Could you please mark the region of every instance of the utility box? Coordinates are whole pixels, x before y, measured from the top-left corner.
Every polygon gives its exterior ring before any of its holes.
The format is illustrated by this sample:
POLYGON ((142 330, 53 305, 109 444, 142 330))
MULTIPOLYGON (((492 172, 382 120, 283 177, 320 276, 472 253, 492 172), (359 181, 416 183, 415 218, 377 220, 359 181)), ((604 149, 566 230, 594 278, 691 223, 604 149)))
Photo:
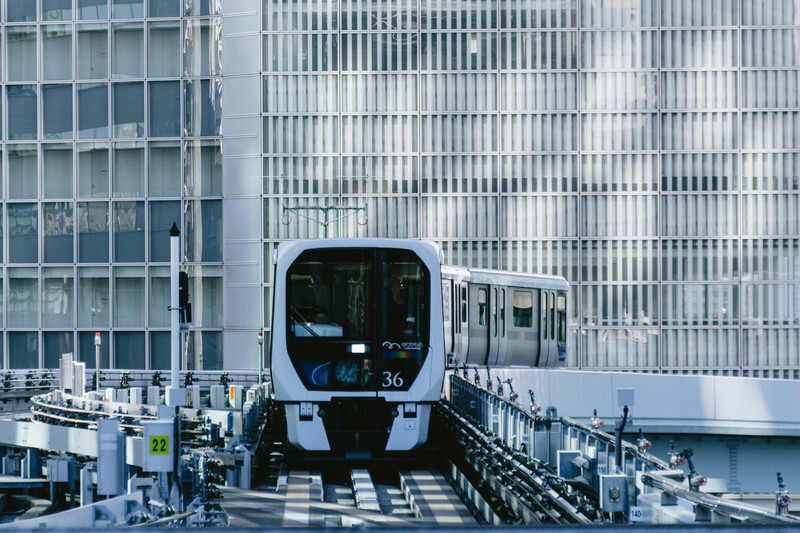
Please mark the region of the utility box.
POLYGON ((174 472, 174 461, 177 445, 174 432, 175 423, 171 420, 142 421, 143 433, 142 470, 146 472, 174 472))
POLYGON ((188 387, 189 399, 189 404, 192 408, 197 409, 201 408, 200 397, 200 385, 192 385, 188 387))
POLYGON ((130 396, 129 400, 130 404, 138 405, 143 403, 142 398, 142 387, 131 387, 129 390, 130 396))
POLYGON ((72 462, 72 458, 62 457, 55 457, 57 458, 47 460, 48 477, 48 481, 60 483, 69 482, 70 478, 70 470, 72 462))
POLYGON ((224 387, 220 385, 212 385, 210 388, 210 407, 213 409, 225 409, 225 402, 224 387))
POLYGON ((581 457, 581 451, 575 451, 559 450, 557 453, 557 472, 558 476, 568 480, 581 475, 581 468, 574 463, 573 459, 581 457))
POLYGON ((119 431, 120 424, 118 419, 99 419, 97 428, 98 444, 97 467, 97 495, 116 496, 124 493, 124 447, 125 439, 123 434, 119 431))
POLYGON ((240 385, 230 385, 229 390, 229 398, 230 406, 235 409, 241 409, 243 405, 243 387, 240 385))
POLYGON ((85 393, 85 362, 73 362, 73 375, 72 394, 78 396, 83 396, 85 393))
POLYGON ((127 389, 121 388, 116 391, 116 397, 115 401, 119 403, 128 403, 129 401, 129 390, 127 389))
POLYGON ((622 474, 608 474, 600 476, 599 491, 599 501, 600 507, 603 512, 620 512, 627 513, 628 509, 628 492, 627 477, 622 474))
POLYGON ((161 402, 160 391, 160 387, 152 385, 147 387, 147 403, 150 405, 159 405, 161 402))
POLYGON ((66 353, 61 356, 59 367, 60 367, 60 391, 65 392, 72 393, 73 377, 72 353, 66 353))

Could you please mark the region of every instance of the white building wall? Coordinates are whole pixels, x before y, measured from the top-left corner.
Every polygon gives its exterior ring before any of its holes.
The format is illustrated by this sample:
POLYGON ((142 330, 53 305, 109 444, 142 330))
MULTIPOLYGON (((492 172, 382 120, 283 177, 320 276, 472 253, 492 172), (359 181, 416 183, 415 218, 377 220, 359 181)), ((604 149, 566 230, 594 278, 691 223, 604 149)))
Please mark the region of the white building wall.
POLYGON ((261 175, 261 63, 260 44, 261 0, 237 0, 223 2, 223 27, 222 44, 224 71, 222 97, 223 101, 223 182, 224 274, 224 311, 223 362, 224 368, 259 368, 259 346, 256 341, 262 325, 262 273, 263 269, 261 203, 262 184, 261 175))

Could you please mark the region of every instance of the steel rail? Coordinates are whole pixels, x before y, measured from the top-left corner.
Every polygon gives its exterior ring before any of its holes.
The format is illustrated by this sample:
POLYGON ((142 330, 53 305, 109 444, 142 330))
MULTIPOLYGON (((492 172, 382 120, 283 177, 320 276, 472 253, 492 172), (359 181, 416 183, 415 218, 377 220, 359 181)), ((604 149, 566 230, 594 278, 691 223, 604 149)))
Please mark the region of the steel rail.
MULTIPOLYGON (((448 404, 441 401, 438 405, 442 413, 461 427, 463 432, 476 444, 474 448, 485 455, 492 454, 493 463, 500 459, 504 465, 508 467, 507 478, 521 494, 516 493, 506 487, 506 495, 511 495, 515 501, 511 502, 512 508, 521 506, 534 513, 531 504, 535 505, 557 523, 564 523, 560 510, 574 523, 589 525, 593 523, 589 518, 582 514, 544 480, 487 436, 465 418, 459 414, 448 404), (538 495, 542 495, 552 506, 551 508, 539 501, 530 493, 530 489, 535 489, 538 495)), ((563 483, 569 484, 568 480, 563 483)))
POLYGON ((734 515, 767 524, 792 524, 796 526, 800 523, 800 518, 789 515, 779 515, 760 508, 715 497, 705 493, 688 490, 682 486, 670 480, 659 472, 644 472, 640 478, 644 484, 662 491, 701 507, 729 516, 734 515))

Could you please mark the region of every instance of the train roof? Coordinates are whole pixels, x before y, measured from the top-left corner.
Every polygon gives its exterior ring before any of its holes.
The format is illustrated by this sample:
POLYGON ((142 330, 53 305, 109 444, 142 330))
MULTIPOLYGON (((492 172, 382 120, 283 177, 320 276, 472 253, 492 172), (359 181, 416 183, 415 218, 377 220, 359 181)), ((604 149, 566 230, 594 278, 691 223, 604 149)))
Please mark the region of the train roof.
POLYGON ((491 284, 514 285, 524 287, 533 287, 557 290, 569 290, 569 283, 564 277, 552 275, 514 272, 488 269, 469 269, 471 282, 491 284))
POLYGON ((273 262, 277 263, 284 254, 298 255, 306 250, 317 249, 356 248, 375 248, 404 249, 413 250, 425 260, 429 262, 437 262, 441 264, 443 255, 441 249, 435 242, 410 239, 370 238, 331 238, 327 239, 310 239, 283 241, 278 245, 273 257, 273 262))

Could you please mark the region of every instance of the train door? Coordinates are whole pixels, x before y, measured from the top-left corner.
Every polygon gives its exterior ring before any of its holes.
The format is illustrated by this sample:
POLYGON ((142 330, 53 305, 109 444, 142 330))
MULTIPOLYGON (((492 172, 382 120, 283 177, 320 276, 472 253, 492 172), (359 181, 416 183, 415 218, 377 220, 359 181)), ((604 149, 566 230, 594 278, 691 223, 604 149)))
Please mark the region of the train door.
POLYGON ((454 316, 454 310, 457 310, 454 300, 454 285, 453 280, 447 279, 443 279, 441 283, 442 285, 442 307, 444 338, 444 346, 445 352, 448 356, 448 364, 452 363, 451 359, 454 352, 455 344, 455 328, 457 321, 454 316))
POLYGON ((462 281, 459 285, 459 302, 460 306, 459 317, 460 320, 458 328, 458 353, 463 361, 466 361, 469 344, 469 328, 468 319, 469 315, 468 304, 468 284, 462 281))
POLYGON ((507 366, 507 352, 506 321, 506 290, 503 288, 498 288, 497 305, 498 309, 497 316, 498 323, 497 346, 497 366, 507 366))
POLYGON ((490 298, 490 304, 489 308, 490 312, 489 323, 488 350, 488 365, 495 366, 498 364, 499 340, 498 299, 498 288, 492 285, 489 290, 490 298))
POLYGON ((467 364, 486 366, 489 343, 489 285, 470 284, 469 287, 469 343, 467 355, 467 364))
POLYGON ((538 367, 551 367, 556 365, 558 355, 557 353, 556 332, 556 296, 554 291, 542 291, 542 292, 541 341, 541 347, 538 367))
POLYGON ((567 340, 567 293, 559 291, 557 295, 557 330, 556 334, 557 350, 557 365, 562 365, 566 363, 567 340))
POLYGON ((540 327, 540 345, 539 356, 537 364, 538 367, 546 367, 549 355, 549 344, 550 346, 549 335, 548 313, 549 305, 549 292, 545 290, 540 291, 541 296, 540 327))
POLYGON ((538 366, 540 359, 540 347, 542 346, 540 317, 539 312, 540 291, 532 288, 520 288, 514 287, 509 289, 509 299, 510 309, 508 322, 506 326, 508 331, 505 341, 506 351, 504 366, 538 366))

